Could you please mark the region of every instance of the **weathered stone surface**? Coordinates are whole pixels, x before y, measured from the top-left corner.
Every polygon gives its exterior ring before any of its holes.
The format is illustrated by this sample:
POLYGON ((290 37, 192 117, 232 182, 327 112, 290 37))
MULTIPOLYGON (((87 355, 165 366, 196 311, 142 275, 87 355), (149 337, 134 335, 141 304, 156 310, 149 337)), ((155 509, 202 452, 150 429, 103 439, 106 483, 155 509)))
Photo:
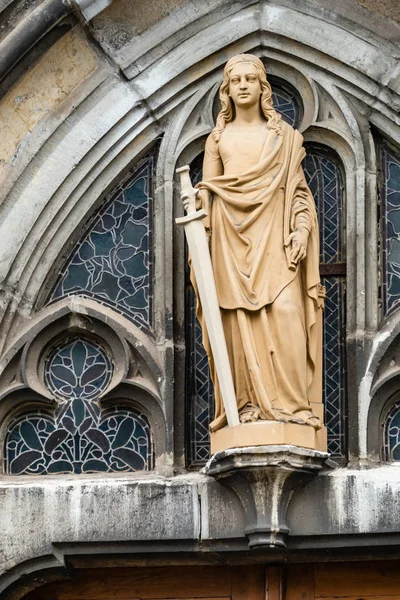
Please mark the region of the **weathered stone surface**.
POLYGON ((212 478, 208 478, 205 482, 198 484, 201 506, 201 539, 205 541, 221 537, 228 539, 237 538, 244 538, 244 512, 239 500, 233 492, 212 478))
MULTIPOLYGON (((325 536, 354 535, 354 545, 363 544, 362 539, 356 537, 360 534, 374 534, 397 533, 400 520, 400 487, 399 466, 389 466, 365 470, 338 469, 328 473, 320 474, 295 493, 288 511, 287 522, 290 532, 289 540, 298 536, 315 537, 314 544, 318 546, 318 537, 325 536)), ((236 537, 244 537, 244 516, 241 507, 232 500, 228 501, 229 495, 227 490, 222 493, 222 484, 202 485, 202 539, 216 539, 236 537), (242 533, 238 535, 241 527, 242 533)))
POLYGON ((83 82, 89 76, 98 68, 98 60, 94 51, 83 38, 73 32, 69 32, 51 47, 34 67, 25 74, 0 102, 0 164, 7 162, 12 158, 20 142, 28 132, 32 131, 36 124, 53 110, 83 82))
POLYGON ((400 518, 400 466, 387 466, 378 468, 363 470, 340 469, 316 478, 297 494, 289 511, 288 521, 291 528, 291 535, 317 536, 327 534, 333 535, 344 534, 386 533, 399 531, 400 518))
POLYGON ((0 18, 1 22, 0 33, 0 42, 7 36, 9 32, 13 30, 19 22, 32 12, 43 0, 4 0, 0 5, 0 18))
POLYGON ((357 0, 358 4, 359 4, 367 9, 372 12, 378 13, 386 17, 392 18, 400 23, 400 3, 396 0, 357 0))
MULTIPOLYGON (((127 0, 119 0, 92 22, 94 34, 105 51, 119 64, 124 68, 128 68, 129 77, 134 76, 144 68, 158 60, 185 40, 189 40, 200 31, 206 30, 210 26, 217 25, 220 20, 225 18, 231 19, 232 30, 237 30, 240 25, 234 18, 235 14, 248 5, 258 4, 257 0, 209 0, 200 3, 195 0, 158 0, 144 8, 145 2, 139 2, 143 8, 141 16, 127 0), (164 7, 157 11, 155 5, 164 7), (124 10, 128 3, 132 8, 124 10), (113 18, 108 18, 112 11, 113 18), (134 60, 138 63, 133 65, 134 60)), ((193 40, 192 49, 197 50, 198 42, 193 40)), ((208 38, 208 42, 215 42, 206 34, 203 39, 208 38)))
MULTIPOLYGON (((131 551, 139 551, 141 543, 151 542, 155 552, 159 552, 164 542, 174 543, 171 549, 179 550, 190 542, 201 551, 201 543, 220 543, 220 548, 246 548, 244 511, 235 493, 214 480, 198 473, 167 478, 148 473, 127 476, 89 477, 3 478, 0 484, 0 572, 3 573, 24 561, 54 553, 53 544, 64 546, 79 543, 83 553, 90 552, 84 548, 95 544, 104 549, 108 544, 131 543, 131 551)), ((333 544, 340 544, 340 535, 353 536, 353 546, 363 545, 364 534, 379 535, 398 532, 400 517, 400 480, 397 467, 383 467, 363 471, 343 469, 319 475, 294 494, 288 513, 289 543, 291 548, 296 547, 298 537, 307 538, 316 547, 326 547, 326 542, 318 540, 324 536, 331 536, 333 544)), ((145 547, 151 551, 151 544, 145 547)))
POLYGON ((2 482, 0 488, 0 574, 25 560, 52 554, 52 543, 93 542, 108 543, 125 541, 174 540, 197 539, 199 535, 199 505, 196 486, 178 477, 172 481, 160 477, 131 475, 127 477, 92 478, 90 482, 87 478, 72 479, 64 477, 31 479, 24 477, 16 481, 2 482))
POLYGON ((108 42, 115 49, 121 48, 125 43, 149 28, 175 11, 179 11, 179 7, 187 2, 187 0, 152 0, 152 3, 147 0, 136 0, 134 3, 130 0, 114 0, 112 4, 101 15, 97 17, 93 25, 95 31, 102 30, 102 39, 108 38, 108 42))
POLYGON ((105 9, 105 8, 111 4, 113 0, 75 0, 81 11, 85 19, 88 21, 92 19, 105 9))

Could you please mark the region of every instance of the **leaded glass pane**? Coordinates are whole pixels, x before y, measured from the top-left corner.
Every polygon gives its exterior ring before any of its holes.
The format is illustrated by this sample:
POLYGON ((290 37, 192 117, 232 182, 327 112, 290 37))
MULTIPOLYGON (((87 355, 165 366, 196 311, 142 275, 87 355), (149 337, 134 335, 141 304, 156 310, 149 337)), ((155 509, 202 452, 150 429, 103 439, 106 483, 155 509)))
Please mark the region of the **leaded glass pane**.
POLYGON ((300 108, 294 96, 289 90, 281 88, 273 88, 272 98, 273 100, 273 104, 277 112, 281 114, 283 120, 290 124, 293 127, 297 127, 300 119, 300 108))
POLYGON ((100 346, 94 342, 89 343, 80 339, 76 339, 54 350, 46 360, 45 369, 45 381, 50 391, 58 398, 71 398, 79 397, 83 399, 90 399, 98 396, 109 384, 113 372, 111 361, 100 346))
POLYGON ((186 291, 186 312, 185 316, 187 353, 186 358, 186 394, 189 401, 187 426, 189 447, 189 454, 191 458, 191 466, 202 465, 208 460, 210 453, 209 425, 213 417, 214 411, 214 391, 212 382, 210 377, 208 361, 202 342, 202 331, 196 316, 196 301, 193 288, 188 280, 186 291))
POLYGON ((323 397, 325 412, 325 422, 328 432, 328 452, 337 457, 344 457, 346 453, 346 422, 347 418, 346 401, 346 372, 345 331, 345 277, 321 277, 322 283, 326 288, 326 298, 324 312, 323 347, 323 397))
MULTIPOLYGON (((322 283, 328 288, 324 314, 323 392, 325 411, 325 420, 328 431, 328 451, 337 458, 346 457, 346 427, 347 411, 346 407, 345 294, 345 259, 343 205, 343 186, 339 161, 319 148, 309 148, 303 166, 307 182, 315 198, 320 226, 321 252, 321 273, 324 275, 324 265, 336 266, 335 274, 322 276, 322 283)), ((201 341, 201 329, 195 316, 195 303, 194 294, 191 288, 187 269, 186 276, 187 290, 186 295, 187 385, 187 396, 189 404, 187 430, 189 439, 188 448, 188 466, 197 466, 203 464, 210 456, 208 426, 213 417, 214 407, 213 388, 209 378, 208 362, 201 341)), ((201 171, 203 156, 201 155, 191 164, 191 174, 195 183, 201 180, 201 171)))
POLYGON ((383 435, 384 457, 387 462, 396 462, 400 461, 400 402, 397 402, 390 411, 386 418, 384 426, 383 435))
POLYGON ((341 196, 342 192, 341 176, 339 165, 331 157, 315 151, 310 148, 303 163, 303 167, 307 183, 312 193, 316 203, 320 233, 320 263, 327 264, 342 262, 345 254, 341 196))
POLYGON ((145 416, 135 409, 117 406, 102 412, 99 402, 100 394, 108 388, 113 372, 113 365, 107 351, 96 342, 75 338, 63 343, 52 351, 45 362, 45 383, 60 405, 54 415, 37 411, 18 418, 10 428, 5 444, 6 472, 14 474, 27 474, 121 472, 152 469, 152 445, 149 425, 145 416))
MULTIPOLYGON (((186 347, 186 396, 189 404, 187 414, 188 461, 190 466, 199 466, 204 464, 210 456, 210 449, 209 426, 214 414, 214 391, 210 376, 208 361, 206 353, 202 344, 202 332, 201 327, 196 317, 196 300, 194 291, 189 278, 190 274, 186 257, 186 269, 185 273, 186 287, 185 311, 186 347)), ((191 177, 193 186, 201 180, 202 172, 203 152, 191 165, 191 177)))
POLYGON ((383 289, 383 303, 384 313, 388 313, 397 308, 400 304, 400 152, 384 142, 381 146, 382 168, 382 174, 383 178, 381 199, 382 205, 382 224, 383 240, 382 249, 383 259, 382 263, 383 269, 382 285, 383 289))
POLYGON ((61 273, 49 300, 53 301, 69 295, 78 294, 93 298, 118 310, 140 327, 147 330, 151 327, 152 301, 152 265, 153 259, 152 244, 153 180, 154 156, 150 155, 141 162, 124 182, 120 184, 117 191, 92 220, 89 230, 79 242, 61 273))

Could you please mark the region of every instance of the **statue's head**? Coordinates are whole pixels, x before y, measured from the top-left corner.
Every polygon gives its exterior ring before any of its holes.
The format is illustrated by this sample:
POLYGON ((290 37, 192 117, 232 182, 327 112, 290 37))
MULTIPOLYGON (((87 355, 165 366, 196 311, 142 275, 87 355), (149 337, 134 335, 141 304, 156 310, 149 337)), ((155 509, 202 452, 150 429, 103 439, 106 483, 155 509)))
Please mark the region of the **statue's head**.
POLYGON ((235 119, 235 105, 229 94, 229 89, 231 81, 232 73, 239 63, 252 65, 252 70, 257 75, 260 87, 260 110, 262 115, 266 118, 269 128, 275 130, 279 135, 280 131, 280 116, 273 107, 271 86, 267 80, 265 67, 261 60, 256 56, 249 54, 241 54, 233 57, 227 62, 224 68, 223 80, 220 91, 221 110, 217 117, 216 126, 213 131, 214 138, 218 141, 227 123, 235 119))

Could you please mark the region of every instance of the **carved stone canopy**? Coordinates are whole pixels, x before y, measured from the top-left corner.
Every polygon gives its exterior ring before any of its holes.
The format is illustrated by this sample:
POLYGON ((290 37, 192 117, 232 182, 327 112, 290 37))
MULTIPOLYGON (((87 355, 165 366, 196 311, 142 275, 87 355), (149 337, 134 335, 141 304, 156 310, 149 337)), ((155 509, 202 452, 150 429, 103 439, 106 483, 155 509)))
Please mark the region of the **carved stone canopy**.
POLYGON ((325 468, 333 468, 336 464, 329 459, 328 453, 290 445, 271 445, 269 446, 255 446, 230 449, 214 454, 203 469, 204 473, 213 477, 235 492, 243 508, 245 516, 245 527, 244 532, 248 539, 250 549, 260 548, 286 547, 285 539, 290 532, 286 521, 288 508, 295 490, 325 468))

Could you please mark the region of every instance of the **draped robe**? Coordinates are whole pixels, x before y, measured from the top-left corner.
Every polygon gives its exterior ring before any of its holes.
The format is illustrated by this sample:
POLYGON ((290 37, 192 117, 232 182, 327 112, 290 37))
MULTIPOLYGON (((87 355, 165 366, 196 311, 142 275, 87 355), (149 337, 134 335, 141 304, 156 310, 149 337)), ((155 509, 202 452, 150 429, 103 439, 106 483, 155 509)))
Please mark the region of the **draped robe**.
MULTIPOLYGON (((301 163, 305 154, 302 135, 282 121, 281 135, 265 127, 256 129, 252 135, 243 135, 228 123, 217 144, 211 134, 206 144, 202 181, 197 187, 208 192, 199 194, 208 216, 206 225, 211 233, 211 256, 217 291, 239 411, 250 404, 259 408, 259 418, 305 423, 313 415, 309 403, 316 400, 313 382, 317 352, 321 351, 316 330, 319 285, 319 235, 314 201, 305 181, 301 163), (306 258, 297 265, 291 264, 288 249, 284 244, 286 237, 300 225, 309 231, 306 258)), ((216 414, 210 430, 217 430, 227 423, 200 303, 197 314, 203 329, 203 342, 208 355, 215 392, 216 414)))

